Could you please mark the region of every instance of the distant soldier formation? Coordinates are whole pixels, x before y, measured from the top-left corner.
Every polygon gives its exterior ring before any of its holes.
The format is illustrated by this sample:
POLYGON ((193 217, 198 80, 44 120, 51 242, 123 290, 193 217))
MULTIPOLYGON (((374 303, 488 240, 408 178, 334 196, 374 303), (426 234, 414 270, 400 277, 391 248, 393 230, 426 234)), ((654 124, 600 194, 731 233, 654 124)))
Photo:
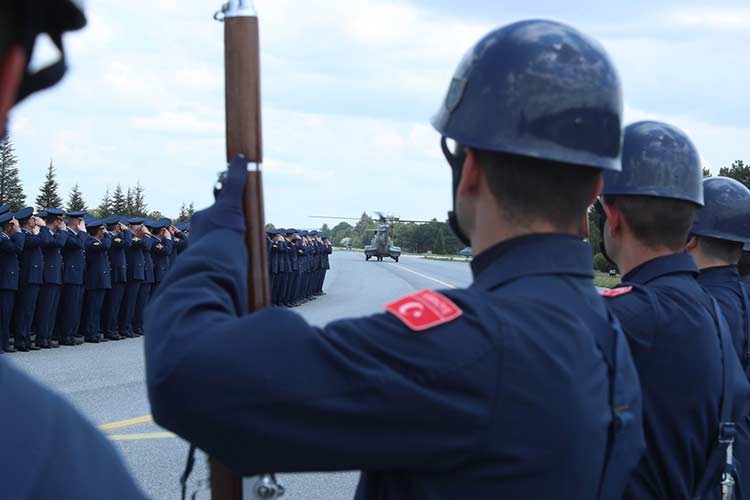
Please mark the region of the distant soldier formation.
POLYGON ((173 223, 168 217, 158 221, 114 215, 98 220, 81 211, 67 212, 53 207, 36 214, 31 206, 11 214, 9 204, 0 206, 0 336, 3 352, 28 351, 118 340, 143 336, 143 312, 152 292, 159 284, 179 255, 188 247, 190 223, 173 223))
POLYGON ((317 231, 291 229, 273 229, 267 231, 267 244, 271 282, 272 301, 274 305, 286 307, 296 307, 325 294, 323 288, 326 272, 330 269, 329 256, 332 252, 332 246, 328 236, 321 234, 317 231))
MULTIPOLYGON (((144 311, 152 293, 160 284, 178 257, 189 245, 190 223, 174 223, 169 219, 152 220, 115 215, 99 219, 80 211, 67 212, 53 207, 36 214, 31 206, 12 214, 9 203, 0 207, 0 329, 1 352, 24 352, 90 343, 98 343, 142 336, 144 311)), ((273 305, 287 307, 297 307, 324 294, 323 287, 332 247, 328 237, 316 231, 275 229, 266 232, 273 305)))

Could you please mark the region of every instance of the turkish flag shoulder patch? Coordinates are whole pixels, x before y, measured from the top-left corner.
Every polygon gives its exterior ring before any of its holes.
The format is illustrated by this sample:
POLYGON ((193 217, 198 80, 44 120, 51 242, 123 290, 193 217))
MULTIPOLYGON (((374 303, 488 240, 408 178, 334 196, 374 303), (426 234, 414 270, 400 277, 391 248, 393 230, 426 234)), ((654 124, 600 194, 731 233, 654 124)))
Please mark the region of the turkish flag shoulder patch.
POLYGON ((632 291, 633 287, 631 285, 626 287, 622 287, 604 290, 600 292, 601 296, 610 298, 615 297, 626 294, 632 291))
POLYGON ((395 316, 413 331, 423 331, 454 320, 463 314, 462 310, 452 301, 447 297, 432 290, 426 289, 404 297, 385 305, 385 310, 395 316))

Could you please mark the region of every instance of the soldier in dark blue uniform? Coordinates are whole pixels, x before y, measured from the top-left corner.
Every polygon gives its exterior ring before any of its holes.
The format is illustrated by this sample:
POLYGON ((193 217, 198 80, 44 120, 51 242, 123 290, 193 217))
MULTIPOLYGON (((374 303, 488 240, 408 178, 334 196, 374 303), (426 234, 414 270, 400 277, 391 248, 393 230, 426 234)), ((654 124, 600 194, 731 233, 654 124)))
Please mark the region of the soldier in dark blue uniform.
MULTIPOLYGON (((128 473, 120 457, 106 438, 62 398, 35 382, 5 361, 0 359, 0 393, 3 399, 0 426, 4 431, 0 448, 0 486, 2 499, 35 499, 80 500, 84 499, 139 500, 145 497, 128 473)), ((71 0, 47 0, 41 3, 22 0, 0 1, 0 137, 6 133, 6 114, 12 104, 38 90, 51 86, 63 76, 66 66, 62 37, 63 32, 81 28, 86 22, 78 2, 71 0), (32 60, 35 39, 39 33, 47 33, 60 51, 61 59, 39 70, 33 70, 26 65, 32 60)), ((4 295, 7 279, 4 248, 7 240, 0 236, 0 297, 4 295)), ((6 311, 0 298, 0 319, 10 318, 10 311, 6 311)), ((0 216, 0 225, 8 225, 9 221, 0 216)), ((19 251, 23 235, 14 244, 19 251)))
POLYGON ((145 255, 144 239, 145 234, 143 225, 145 218, 128 218, 129 232, 132 236, 130 246, 126 247, 126 276, 127 280, 125 292, 119 315, 119 336, 132 338, 134 334, 133 324, 140 288, 145 278, 145 255))
POLYGON ((86 261, 84 308, 83 312, 82 327, 86 343, 98 343, 103 339, 102 330, 102 310, 106 293, 111 289, 111 268, 108 255, 113 239, 111 234, 107 232, 105 221, 97 219, 92 219, 87 226, 88 238, 85 243, 86 261))
POLYGON ((189 240, 189 234, 188 223, 178 223, 170 228, 170 232, 172 232, 174 242, 173 257, 173 261, 183 252, 188 248, 189 240))
POLYGON ((151 254, 153 259, 154 277, 154 281, 152 289, 152 293, 164 279, 171 266, 171 259, 173 251, 173 241, 169 229, 169 219, 163 219, 153 223, 150 228, 157 239, 151 250, 151 254))
POLYGON ((85 213, 81 211, 68 212, 68 223, 66 229, 69 233, 61 252, 63 263, 63 283, 56 326, 57 335, 60 345, 71 346, 76 345, 75 337, 79 329, 83 302, 85 262, 84 251, 84 244, 88 237, 83 219, 85 213))
POLYGON ((152 256, 152 250, 155 245, 160 243, 160 240, 150 232, 149 227, 155 223, 153 221, 145 220, 143 227, 142 245, 144 261, 144 279, 139 288, 132 324, 133 329, 132 336, 142 336, 144 333, 143 325, 145 308, 149 301, 155 281, 155 275, 154 260, 152 256))
POLYGON ((705 205, 697 214, 687 246, 687 251, 694 259, 700 271, 698 281, 717 301, 728 324, 738 357, 746 374, 750 375, 750 292, 739 273, 738 265, 744 243, 750 241, 750 190, 736 180, 724 177, 712 177, 703 180, 705 205))
POLYGON ((453 173, 456 215, 450 217, 455 231, 472 246, 474 282, 468 289, 416 292, 386 305, 384 313, 313 327, 291 310, 275 308, 247 314, 247 257, 242 202, 248 166, 243 156, 234 159, 215 205, 193 216, 191 246, 153 296, 147 315, 145 345, 149 395, 155 422, 181 435, 237 473, 250 475, 265 471, 362 470, 357 499, 473 498, 478 499, 618 499, 643 450, 640 389, 626 340, 593 285, 592 252, 580 233, 580 223, 601 186, 601 170, 620 170, 622 92, 614 68, 600 45, 571 27, 548 21, 524 21, 494 31, 479 41, 461 62, 434 123, 453 173))
POLYGON ((299 304, 296 293, 300 275, 299 255, 297 249, 297 242, 298 238, 297 231, 292 228, 287 228, 285 239, 288 248, 288 252, 291 268, 291 273, 290 273, 286 291, 288 306, 291 307, 297 307, 299 304))
POLYGON ((271 300, 273 305, 279 305, 279 291, 281 280, 280 271, 281 267, 280 258, 279 234, 277 229, 267 230, 266 233, 270 241, 269 252, 268 256, 269 260, 270 283, 271 293, 271 300))
POLYGON ((111 274, 111 289, 106 292, 102 317, 102 330, 106 340, 119 340, 123 338, 119 334, 119 319, 127 284, 127 250, 132 244, 132 234, 127 228, 127 219, 122 216, 114 215, 102 220, 111 236, 111 246, 108 252, 111 274))
POLYGON ((25 233, 22 232, 18 223, 14 217, 14 213, 6 212, 0 215, 0 227, 2 231, 0 235, 0 338, 2 342, 2 350, 6 352, 15 352, 10 341, 11 320, 13 316, 16 295, 19 283, 19 256, 23 252, 25 241, 25 233))
POLYGON ((327 235, 321 235, 321 245, 322 251, 321 256, 322 260, 321 269, 321 275, 319 279, 318 287, 317 287, 319 295, 325 295, 323 288, 326 274, 330 267, 329 255, 332 255, 333 249, 329 239, 327 235))
POLYGON ((14 214, 25 236, 25 243, 23 251, 20 256, 19 290, 16 296, 13 327, 15 342, 15 349, 19 351, 39 350, 40 348, 32 344, 30 334, 35 312, 40 287, 43 282, 43 264, 42 247, 47 244, 50 238, 50 232, 39 232, 38 226, 45 224, 42 220, 33 215, 34 207, 27 207, 14 214))
POLYGON ((66 229, 63 219, 65 211, 55 208, 48 208, 46 219, 46 225, 40 228, 40 233, 49 233, 42 248, 44 269, 43 274, 43 283, 40 290, 36 313, 36 345, 41 348, 60 347, 51 341, 57 316, 62 282, 62 270, 63 266, 61 250, 64 246, 70 233, 66 229))
MULTIPOLYGON (((624 131, 622 172, 605 172, 603 198, 597 209, 603 215, 601 232, 605 251, 623 273, 622 283, 616 288, 605 292, 609 308, 621 322, 638 369, 644 400, 644 421, 647 449, 626 491, 625 499, 710 498, 720 491, 719 482, 726 457, 726 446, 718 443, 724 429, 730 429, 731 423, 744 424, 750 390, 732 347, 724 318, 696 279, 698 270, 692 258, 683 251, 695 214, 704 203, 700 156, 688 137, 679 129, 663 123, 646 121, 629 125, 624 131)), ((740 453, 740 445, 735 444, 735 453, 740 453)))

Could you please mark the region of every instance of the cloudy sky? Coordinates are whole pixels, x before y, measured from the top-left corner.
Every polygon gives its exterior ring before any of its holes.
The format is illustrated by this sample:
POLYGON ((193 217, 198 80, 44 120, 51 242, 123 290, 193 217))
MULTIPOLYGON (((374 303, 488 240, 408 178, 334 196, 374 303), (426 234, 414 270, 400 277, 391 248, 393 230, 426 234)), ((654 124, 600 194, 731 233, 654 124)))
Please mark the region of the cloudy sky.
MULTIPOLYGON (((581 0, 572 4, 555 0, 463 0, 255 0, 261 21, 263 113, 267 220, 281 226, 312 227, 319 224, 307 214, 358 216, 362 211, 389 210, 405 218, 443 218, 450 205, 449 170, 440 153, 438 137, 429 125, 462 53, 492 28, 525 18, 548 18, 570 23, 600 40, 614 59, 624 85, 627 122, 653 117, 680 126, 693 137, 706 163, 714 172, 736 159, 750 160, 750 88, 747 75, 750 64, 750 8, 745 1, 693 2, 686 0, 601 2, 581 0)), ((49 160, 53 158, 64 195, 78 182, 90 206, 97 206, 106 186, 144 184, 149 207, 174 216, 182 202, 194 201, 197 207, 209 205, 216 174, 224 168, 223 46, 222 25, 211 18, 222 1, 196 0, 88 0, 89 27, 66 38, 72 69, 62 86, 28 100, 16 110, 10 125, 21 165, 21 177, 30 202, 36 196, 49 160)))

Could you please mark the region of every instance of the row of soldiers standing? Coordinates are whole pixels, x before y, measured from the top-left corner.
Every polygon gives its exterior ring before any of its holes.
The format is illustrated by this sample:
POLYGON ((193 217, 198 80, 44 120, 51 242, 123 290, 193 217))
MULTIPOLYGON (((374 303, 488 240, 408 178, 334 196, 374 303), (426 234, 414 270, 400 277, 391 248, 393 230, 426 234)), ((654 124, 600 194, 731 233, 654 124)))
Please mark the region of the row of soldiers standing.
POLYGON ((35 215, 31 206, 12 214, 7 204, 0 207, 0 326, 1 352, 27 351, 115 340, 143 335, 143 312, 152 291, 160 283, 178 255, 188 247, 189 224, 174 224, 167 218, 156 221, 115 215, 98 220, 81 211, 65 212, 59 209, 50 208, 35 215))
POLYGON ((332 246, 327 235, 321 234, 317 231, 291 229, 274 229, 267 231, 267 247, 269 255, 269 268, 271 280, 272 303, 277 306, 296 307, 317 297, 325 294, 323 287, 326 271, 330 269, 329 256, 332 252, 332 246))

